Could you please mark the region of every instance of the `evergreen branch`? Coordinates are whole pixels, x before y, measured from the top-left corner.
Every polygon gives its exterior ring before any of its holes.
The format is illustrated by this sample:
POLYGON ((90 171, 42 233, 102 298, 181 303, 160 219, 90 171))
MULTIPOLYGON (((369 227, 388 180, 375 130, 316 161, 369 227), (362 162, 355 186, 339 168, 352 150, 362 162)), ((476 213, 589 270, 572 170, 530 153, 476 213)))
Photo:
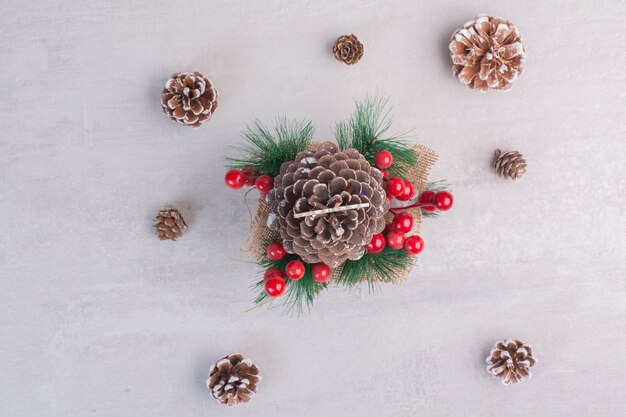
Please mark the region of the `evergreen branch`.
POLYGON ((243 156, 239 158, 227 158, 227 167, 241 169, 249 167, 256 173, 260 175, 269 175, 273 177, 279 174, 281 164, 287 161, 293 160, 298 153, 309 148, 315 129, 311 121, 304 120, 300 121, 287 119, 283 117, 277 119, 273 130, 269 129, 258 120, 256 120, 246 127, 242 134, 247 144, 235 147, 243 156))
POLYGON ((358 285, 366 281, 371 292, 375 290, 380 283, 385 283, 396 282, 398 270, 405 270, 410 268, 413 264, 414 258, 403 250, 396 250, 386 247, 383 251, 377 254, 366 253, 361 259, 354 261, 349 260, 345 262, 341 274, 337 281, 338 284, 353 287, 358 285))
POLYGON ((336 139, 340 149, 353 148, 360 152, 373 165, 376 153, 382 150, 387 150, 392 154, 394 162, 388 170, 390 176, 406 176, 407 170, 417 163, 417 156, 407 141, 405 135, 382 138, 390 128, 392 121, 389 115, 392 108, 388 108, 388 99, 374 98, 367 97, 363 102, 356 102, 356 109, 349 119, 336 124, 335 133, 336 139))

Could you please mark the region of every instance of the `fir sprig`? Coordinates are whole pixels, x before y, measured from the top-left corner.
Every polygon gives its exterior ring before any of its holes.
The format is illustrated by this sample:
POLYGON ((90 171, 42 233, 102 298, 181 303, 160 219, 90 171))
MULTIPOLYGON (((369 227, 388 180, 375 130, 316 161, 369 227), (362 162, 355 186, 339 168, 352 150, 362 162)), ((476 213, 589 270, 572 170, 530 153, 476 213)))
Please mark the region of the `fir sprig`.
POLYGON ((388 170, 390 176, 405 176, 409 168, 417 163, 417 155, 410 147, 406 139, 406 135, 383 137, 390 129, 392 121, 390 117, 391 109, 388 105, 388 99, 374 98, 367 97, 363 102, 355 102, 356 109, 349 119, 336 124, 335 133, 336 139, 341 149, 354 148, 362 154, 373 165, 376 153, 382 150, 387 150, 392 154, 394 162, 388 170))
POLYGON ((260 175, 264 174, 273 177, 279 174, 280 166, 283 162, 293 160, 298 153, 309 148, 315 129, 311 121, 305 120, 300 121, 287 119, 283 117, 276 120, 273 130, 269 129, 258 120, 254 120, 241 134, 248 143, 242 146, 234 147, 243 155, 239 158, 227 158, 227 168, 251 169, 260 175))
POLYGON ((356 286, 364 282, 368 284, 370 291, 374 290, 379 283, 388 283, 397 281, 397 271, 409 269, 413 264, 414 258, 403 250, 395 250, 387 247, 381 252, 376 254, 366 253, 361 259, 354 261, 350 260, 346 261, 336 284, 352 287, 356 286))

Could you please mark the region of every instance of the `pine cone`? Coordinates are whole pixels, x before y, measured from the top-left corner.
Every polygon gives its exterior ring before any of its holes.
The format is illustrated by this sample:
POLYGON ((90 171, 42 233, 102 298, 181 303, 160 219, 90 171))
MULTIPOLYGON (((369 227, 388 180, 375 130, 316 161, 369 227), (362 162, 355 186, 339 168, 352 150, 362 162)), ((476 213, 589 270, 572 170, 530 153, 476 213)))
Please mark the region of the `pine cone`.
POLYGON ((523 379, 531 377, 531 373, 529 368, 535 365, 537 361, 532 355, 532 350, 531 346, 525 344, 521 341, 508 339, 496 342, 494 346, 486 360, 488 364, 486 368, 489 373, 497 377, 502 377, 502 382, 506 385, 519 382, 523 379))
POLYGON ((256 392, 257 386, 261 379, 258 367, 249 359, 244 359, 242 355, 238 353, 234 353, 221 359, 211 367, 207 381, 207 386, 211 391, 214 398, 220 403, 231 407, 243 403, 247 403, 256 392))
POLYGON ((286 162, 281 165, 280 173, 274 180, 274 187, 269 193, 267 198, 271 209, 276 215, 274 226, 279 229, 286 252, 298 254, 306 263, 324 263, 333 268, 339 266, 347 259, 358 260, 364 255, 366 245, 375 233, 381 233, 385 226, 384 214, 389 210, 389 203, 382 185, 383 175, 378 169, 371 166, 359 152, 354 149, 349 149, 339 152, 337 146, 330 142, 324 142, 318 150, 307 150, 299 153, 293 161, 286 162), (293 214, 360 203, 369 203, 370 207, 296 218, 293 214))
POLYGON ((155 227, 157 235, 160 240, 175 240, 182 236, 183 230, 187 228, 187 226, 182 216, 178 210, 171 208, 161 210, 155 219, 156 221, 155 227))
POLYGON ((494 167, 499 175, 503 178, 515 180, 520 177, 526 172, 527 164, 522 154, 517 151, 512 151, 503 153, 499 148, 495 152, 494 167))
POLYGON ((336 59, 348 65, 351 65, 356 63, 362 58, 364 50, 363 45, 354 34, 342 35, 336 40, 333 46, 333 53, 336 59))
POLYGON ((522 35, 514 24, 500 17, 478 16, 475 21, 466 22, 465 26, 454 33, 449 48, 452 57, 454 74, 461 82, 471 88, 484 92, 490 89, 503 90, 508 90, 512 87, 511 83, 523 72, 526 53, 522 41, 522 35))
POLYGON ((209 119, 218 106, 218 95, 217 91, 209 80, 200 72, 192 73, 175 73, 167 82, 161 94, 161 102, 163 111, 173 120, 182 124, 193 127, 198 127, 209 119))

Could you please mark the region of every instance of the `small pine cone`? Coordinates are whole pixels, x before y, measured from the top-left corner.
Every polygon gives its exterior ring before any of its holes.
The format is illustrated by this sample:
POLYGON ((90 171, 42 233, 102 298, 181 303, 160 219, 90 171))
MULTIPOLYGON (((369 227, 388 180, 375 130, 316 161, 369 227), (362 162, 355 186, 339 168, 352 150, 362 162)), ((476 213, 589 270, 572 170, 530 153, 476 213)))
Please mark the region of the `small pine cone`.
POLYGON ((234 353, 221 359, 211 367, 207 381, 207 386, 211 391, 214 398, 220 403, 231 407, 239 404, 248 402, 252 396, 256 393, 257 385, 260 381, 259 368, 249 359, 245 359, 240 353, 234 353))
POLYGON ((336 145, 330 142, 323 142, 317 150, 306 150, 297 154, 294 161, 287 161, 281 165, 279 175, 274 178, 274 188, 268 193, 267 200, 272 211, 276 216, 273 226, 279 230, 286 251, 300 256, 304 262, 312 264, 321 262, 333 268, 337 267, 347 260, 359 260, 365 253, 365 247, 371 240, 373 235, 382 232, 385 227, 384 215, 389 210, 389 203, 383 185, 383 175, 380 170, 370 165, 363 155, 351 148, 339 151, 336 145), (367 203, 370 207, 295 218, 294 215, 321 209, 330 209, 342 206, 367 203))
POLYGON ((342 35, 336 40, 333 46, 333 54, 337 60, 348 65, 356 64, 362 57, 364 51, 363 44, 359 41, 355 35, 351 34, 349 35, 342 35))
POLYGON ((497 172, 502 178, 515 180, 522 176, 526 172, 527 164, 521 153, 517 151, 512 151, 503 153, 499 148, 495 152, 494 167, 497 172))
POLYGON ((491 89, 505 91, 512 87, 512 83, 523 71, 526 54, 522 41, 522 36, 517 27, 509 21, 498 17, 480 16, 474 21, 470 21, 454 33, 449 47, 453 64, 453 72, 460 82, 473 89, 485 92, 491 89))
POLYGON ((160 240, 174 240, 174 241, 182 235, 183 231, 187 226, 182 216, 178 210, 171 208, 161 210, 155 219, 156 223, 154 226, 156 230, 157 235, 160 240))
POLYGON ((201 72, 194 72, 192 73, 175 73, 167 82, 161 94, 161 102, 163 111, 173 120, 182 124, 193 127, 198 127, 209 119, 218 106, 218 93, 209 80, 201 72))
POLYGON ((489 355, 486 359, 488 365, 486 368, 489 373, 496 377, 502 377, 503 384, 507 385, 519 382, 524 379, 532 376, 529 368, 533 366, 537 363, 537 359, 533 357, 531 346, 525 344, 519 340, 508 339, 496 342, 489 355))

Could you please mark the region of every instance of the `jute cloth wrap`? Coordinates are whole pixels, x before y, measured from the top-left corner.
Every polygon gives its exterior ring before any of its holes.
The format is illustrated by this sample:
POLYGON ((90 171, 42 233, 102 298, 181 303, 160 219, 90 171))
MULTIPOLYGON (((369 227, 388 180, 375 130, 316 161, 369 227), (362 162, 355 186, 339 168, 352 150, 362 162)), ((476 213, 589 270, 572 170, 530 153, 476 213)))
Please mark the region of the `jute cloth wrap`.
MULTIPOLYGON (((275 230, 271 230, 267 225, 267 220, 271 210, 269 206, 263 199, 259 199, 256 215, 251 223, 249 238, 250 245, 249 249, 255 257, 260 258, 265 256, 263 242, 275 240, 280 241, 280 234, 275 230)), ((413 149, 417 156, 417 163, 412 167, 408 167, 406 178, 415 186, 415 196, 424 191, 430 169, 434 164, 438 157, 434 151, 422 145, 416 145, 413 149)), ((414 219, 413 227, 411 231, 408 235, 415 235, 419 234, 422 216, 420 207, 402 210, 412 215, 414 219)), ((407 278, 412 268, 398 270, 393 284, 398 284, 404 282, 407 278)), ((333 270, 333 278, 339 277, 341 271, 341 266, 333 270)), ((387 223, 392 220, 393 214, 389 211, 386 215, 387 223)), ((316 144, 314 143, 312 147, 314 149, 316 144)), ((392 210, 395 206, 392 202, 392 210)))

